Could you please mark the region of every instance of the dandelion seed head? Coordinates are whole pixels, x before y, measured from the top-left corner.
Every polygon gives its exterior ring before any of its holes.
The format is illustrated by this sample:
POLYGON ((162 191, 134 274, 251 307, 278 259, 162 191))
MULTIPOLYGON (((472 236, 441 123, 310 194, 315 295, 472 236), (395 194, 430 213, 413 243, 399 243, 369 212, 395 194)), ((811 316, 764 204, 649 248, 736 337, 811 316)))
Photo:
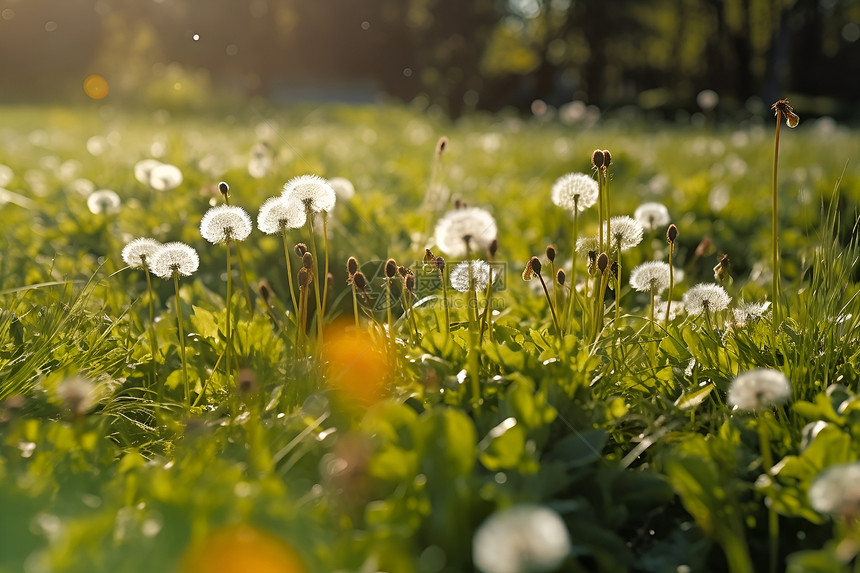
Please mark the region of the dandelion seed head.
POLYGON ((97 400, 96 385, 90 380, 81 376, 73 376, 62 381, 56 388, 56 395, 73 414, 77 416, 81 416, 87 413, 95 404, 97 400))
POLYGON ((177 167, 173 165, 160 163, 159 165, 153 167, 149 173, 149 186, 158 191, 166 191, 171 190, 179 186, 183 180, 183 176, 181 170, 177 167))
POLYGON ((293 197, 305 206, 306 211, 319 212, 323 211, 328 212, 334 207, 336 200, 336 193, 328 181, 316 175, 302 175, 292 179, 284 185, 282 196, 289 197, 293 197))
POLYGON ((150 238, 138 238, 126 244, 122 251, 122 259, 129 267, 143 269, 147 269, 153 258, 154 253, 163 245, 157 241, 150 238))
POLYGON ((438 221, 435 230, 435 240, 440 250, 452 257, 463 257, 470 253, 485 252, 497 235, 497 229, 495 220, 489 212, 483 209, 475 207, 466 207, 449 211, 438 221))
POLYGON ((767 301, 762 303, 741 301, 736 308, 733 309, 733 314, 739 326, 745 326, 769 315, 768 310, 771 302, 767 301))
POLYGON ((640 205, 634 212, 634 219, 640 223, 645 231, 650 231, 659 228, 661 228, 670 223, 670 217, 669 212, 666 206, 660 203, 652 202, 648 202, 640 205))
POLYGON ((156 251, 150 264, 151 271, 157 276, 163 279, 172 279, 174 272, 184 276, 189 276, 195 272, 199 265, 199 258, 195 249, 185 243, 179 242, 171 242, 163 245, 156 251))
POLYGON ((296 198, 289 198, 282 195, 267 199, 262 205, 259 212, 257 222, 259 230, 267 234, 274 234, 286 229, 300 228, 305 224, 307 215, 303 205, 296 198))
POLYGON ((661 292, 669 286, 670 278, 670 268, 668 264, 660 261, 651 261, 640 264, 632 270, 630 277, 630 283, 634 289, 640 292, 653 292, 656 294, 661 292))
POLYGON ((97 214, 107 215, 119 212, 121 204, 120 198, 116 192, 108 189, 96 190, 88 196, 87 203, 88 208, 93 214, 97 214))
MULTIPOLYGON (((638 245, 643 239, 644 230, 641 224, 636 220, 628 216, 619 216, 610 218, 609 231, 610 249, 617 249, 620 243, 621 252, 624 252, 638 245)), ((603 230, 606 231, 605 225, 603 230)))
POLYGON ((818 475, 813 482, 808 493, 811 506, 818 512, 838 516, 850 517, 855 516, 860 512, 860 463, 839 464, 831 466, 818 475))
POLYGON ((345 200, 349 200, 353 198, 355 194, 355 187, 351 181, 342 177, 335 177, 329 180, 329 183, 338 197, 345 200))
POLYGON ((683 302, 674 300, 670 302, 662 300, 660 296, 656 296, 654 301, 655 313, 655 317, 661 321, 665 321, 667 307, 668 305, 669 315, 669 320, 671 321, 685 312, 685 306, 683 302))
POLYGON ((710 312, 718 312, 726 309, 732 299, 721 286, 707 283, 702 283, 692 287, 684 296, 684 302, 688 313, 692 315, 699 315, 706 309, 710 312))
POLYGON ((589 252, 596 252, 599 248, 599 244, 598 237, 584 237, 578 239, 575 248, 577 254, 583 258, 587 257, 589 252))
POLYGON ((252 223, 250 217, 241 207, 229 205, 221 205, 211 208, 207 211, 201 221, 200 227, 201 237, 214 244, 226 243, 231 240, 242 241, 248 237, 252 229, 252 223))
POLYGON ((452 287, 459 292, 466 292, 470 290, 479 291, 486 289, 491 279, 495 281, 496 277, 496 273, 486 261, 479 260, 459 262, 450 272, 450 279, 452 287), (470 266, 471 268, 471 278, 470 275, 470 266))
POLYGON ((493 514, 480 525, 473 538, 473 557, 476 567, 484 573, 534 573, 556 570, 570 553, 570 537, 565 523, 557 513, 549 508, 524 503, 493 514))
POLYGON ((551 192, 551 197, 554 204, 571 212, 576 208, 581 212, 594 205, 598 199, 598 183, 591 177, 583 173, 569 173, 558 178, 553 185, 551 192))
POLYGON ((150 185, 150 176, 153 169, 163 163, 155 159, 149 158, 137 162, 133 169, 135 178, 141 183, 145 185, 150 185))
POLYGON ((729 385, 727 400, 728 404, 736 410, 750 412, 766 409, 782 404, 789 400, 792 392, 790 383, 784 374, 776 370, 764 368, 759 368, 748 371, 738 375, 729 385))

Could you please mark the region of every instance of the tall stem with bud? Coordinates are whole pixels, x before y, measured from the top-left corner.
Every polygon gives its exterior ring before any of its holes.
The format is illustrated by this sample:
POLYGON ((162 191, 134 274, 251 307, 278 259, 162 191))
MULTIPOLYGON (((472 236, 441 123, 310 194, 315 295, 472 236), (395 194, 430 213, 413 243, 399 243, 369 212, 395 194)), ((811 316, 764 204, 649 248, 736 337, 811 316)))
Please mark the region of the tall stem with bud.
POLYGON ((780 126, 784 118, 787 125, 792 128, 797 126, 799 118, 794 112, 788 100, 779 100, 772 105, 776 119, 776 124, 772 181, 772 263, 773 269, 772 292, 773 316, 773 330, 775 334, 781 319, 779 298, 781 293, 778 233, 778 193, 777 189, 778 177, 778 160, 780 133, 780 126))
POLYGON ((667 232, 667 240, 669 244, 669 273, 670 277, 666 310, 664 323, 668 325, 670 316, 670 312, 672 300, 674 284, 674 272, 673 259, 675 244, 675 240, 677 236, 677 227, 673 224, 671 224, 667 232))

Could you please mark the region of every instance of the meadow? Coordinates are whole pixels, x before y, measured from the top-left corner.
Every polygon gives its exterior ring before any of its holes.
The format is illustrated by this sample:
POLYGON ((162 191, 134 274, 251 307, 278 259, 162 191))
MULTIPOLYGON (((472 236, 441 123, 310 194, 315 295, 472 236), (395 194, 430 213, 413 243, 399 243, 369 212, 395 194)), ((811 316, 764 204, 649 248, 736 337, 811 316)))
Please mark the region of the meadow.
POLYGON ((680 127, 635 118, 474 116, 452 123, 426 110, 401 106, 260 106, 218 113, 93 107, 6 107, 0 113, 0 572, 80 571, 504 572, 860 571, 860 438, 857 204, 860 199, 860 135, 825 117, 781 130, 778 173, 779 291, 774 288, 772 187, 775 119, 769 109, 740 121, 680 127), (304 174, 326 178, 293 190, 304 209, 262 226, 261 205, 304 174), (130 261, 122 252, 141 237, 192 248, 130 261), (577 202, 595 192, 607 206, 558 205, 571 190, 553 186, 568 173, 584 173, 577 202), (227 200, 237 219, 214 235, 203 215, 227 200), (334 204, 314 206, 318 191, 334 204))

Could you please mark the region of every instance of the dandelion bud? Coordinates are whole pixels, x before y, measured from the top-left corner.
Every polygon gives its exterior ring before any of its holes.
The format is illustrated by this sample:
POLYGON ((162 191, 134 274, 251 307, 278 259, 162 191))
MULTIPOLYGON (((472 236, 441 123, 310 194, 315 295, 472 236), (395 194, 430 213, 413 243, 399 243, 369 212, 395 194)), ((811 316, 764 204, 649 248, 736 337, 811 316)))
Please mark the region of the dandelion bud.
POLYGON ((606 253, 601 253, 597 258, 596 262, 599 272, 602 273, 606 272, 606 270, 609 264, 609 260, 606 253))
POLYGON ((426 264, 430 264, 435 262, 435 256, 430 249, 425 249, 425 253, 423 261, 426 264))
POLYGON ((347 266, 348 274, 353 275, 357 272, 358 268, 358 264, 355 257, 350 257, 347 262, 347 266))
POLYGON ((392 279, 397 273, 397 264, 394 259, 390 259, 386 262, 385 269, 385 274, 387 278, 392 279))
POLYGON ((494 238, 490 243, 488 247, 488 254, 490 259, 494 258, 498 249, 498 239, 494 238))
POLYGON ((299 287, 306 287, 309 283, 309 274, 306 268, 302 267, 297 274, 297 278, 299 287))
POLYGON ((592 157, 592 165, 596 168, 600 168, 604 165, 605 159, 603 151, 599 150, 594 150, 592 157))
POLYGON ((604 160, 604 167, 607 168, 610 166, 611 160, 611 153, 607 150, 603 150, 604 160))
POLYGON ((258 284, 258 290, 262 299, 267 306, 271 306, 270 302, 272 295, 271 288, 267 280, 263 279, 258 284))
POLYGON ((540 276, 542 265, 540 261, 537 257, 533 257, 530 261, 531 268, 534 273, 540 276))
POLYGON ((455 209, 460 209, 465 207, 466 205, 467 204, 458 197, 453 198, 453 204, 455 209))
POLYGON ((556 277, 556 279, 559 285, 563 286, 565 283, 566 279, 566 275, 563 269, 558 269, 556 277))
POLYGON ((218 185, 219 190, 221 194, 227 197, 229 193, 229 185, 225 182, 221 181, 218 185))
POLYGON ((243 368, 238 371, 237 389, 240 396, 247 397, 255 392, 257 388, 256 376, 253 370, 247 368, 243 368))
POLYGON ((730 261, 728 255, 723 255, 720 259, 717 264, 713 269, 715 279, 722 283, 728 278, 730 261))
POLYGON ((404 278, 409 274, 409 270, 404 266, 399 266, 397 270, 400 275, 404 278))
POLYGON ((296 254, 299 258, 303 257, 304 255, 307 251, 307 246, 303 243, 299 243, 294 246, 294 250, 296 254))
POLYGON ((549 261, 552 262, 554 261, 556 254, 556 250, 554 246, 549 244, 546 248, 546 255, 549 261))
POLYGON ((446 149, 448 142, 448 138, 445 136, 443 136, 437 141, 435 153, 437 158, 441 158, 442 155, 446 149))
POLYGON ((405 277, 405 287, 409 292, 414 294, 415 279, 414 275, 410 274, 405 277))
POLYGON ((302 266, 307 269, 313 269, 313 255, 309 252, 305 252, 302 257, 302 266))
POLYGON ((440 273, 444 272, 445 266, 445 259, 441 256, 439 256, 435 258, 435 264, 437 269, 440 273))
POLYGON ((706 237, 700 243, 697 247, 695 251, 695 256, 700 257, 706 254, 710 251, 712 247, 712 243, 711 239, 706 237))
POLYGON ((365 275, 361 271, 357 271, 352 277, 353 283, 357 289, 363 291, 367 288, 367 283, 365 275))
POLYGON ((671 224, 667 231, 667 242, 674 244, 677 236, 678 232, 676 225, 671 224))

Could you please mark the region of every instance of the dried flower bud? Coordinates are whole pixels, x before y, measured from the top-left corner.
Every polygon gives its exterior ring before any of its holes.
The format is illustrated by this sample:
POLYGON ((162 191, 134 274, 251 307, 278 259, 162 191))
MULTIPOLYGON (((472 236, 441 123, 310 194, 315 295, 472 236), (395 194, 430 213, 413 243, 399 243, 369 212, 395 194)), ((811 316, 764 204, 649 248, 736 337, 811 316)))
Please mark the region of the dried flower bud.
POLYGON ((551 262, 555 261, 556 254, 556 250, 554 246, 549 244, 546 248, 546 253, 547 259, 551 262))
POLYGON ((303 243, 299 243, 294 246, 294 250, 297 256, 300 258, 307 252, 307 246, 303 243))
POLYGON ((667 242, 674 244, 677 236, 678 232, 676 225, 671 224, 667 231, 667 242))
POLYGON ((425 253, 423 261, 426 264, 430 264, 434 263, 436 257, 435 256, 430 249, 425 249, 425 253))
POLYGON ((598 255, 597 251, 589 250, 587 254, 588 260, 588 267, 587 265, 588 272, 591 276, 595 276, 597 273, 597 255, 598 255))
POLYGON ((697 247, 695 251, 695 257, 701 257, 711 252, 712 247, 712 243, 711 239, 706 237, 700 243, 697 247))
POLYGON ((309 274, 307 268, 301 267, 297 274, 297 279, 299 287, 306 287, 309 283, 309 274))
POLYGON ((414 275, 410 274, 405 277, 405 287, 409 292, 414 294, 415 279, 414 275))
POLYGON ((604 168, 608 168, 610 166, 611 162, 611 153, 607 150, 603 150, 604 160, 604 168))
POLYGON ((357 289, 363 291, 367 288, 367 283, 365 275, 361 271, 357 271, 352 277, 353 283, 357 289))
POLYGON ((444 272, 445 266, 445 259, 441 256, 439 256, 435 258, 435 265, 437 269, 440 273, 444 272))
POLYGON ((225 182, 221 181, 218 185, 218 186, 220 193, 226 197, 229 193, 229 185, 225 182))
POLYGON ((540 261, 537 257, 533 257, 530 261, 531 266, 532 270, 535 274, 540 275, 541 271, 542 265, 540 261))
POLYGON ((609 262, 608 257, 606 253, 602 253, 598 256, 596 262, 598 270, 602 273, 606 272, 609 262))
POLYGON ((600 168, 604 165, 605 159, 603 151, 599 150, 594 150, 592 157, 592 165, 596 168, 600 168))
POLYGON ((771 108, 774 112, 779 121, 781 115, 785 117, 788 127, 793 128, 797 126, 799 122, 799 116, 794 113, 793 109, 788 100, 779 100, 773 104, 771 108))
POLYGON ((488 247, 488 258, 492 260, 495 256, 497 252, 498 248, 498 239, 494 238, 490 243, 488 247))
POLYGON ((262 299, 267 306, 271 306, 270 302, 272 295, 271 287, 267 280, 263 279, 258 282, 258 290, 262 299))
POLYGON ((533 270, 532 265, 534 258, 528 261, 523 271, 522 276, 523 280, 528 281, 532 278, 534 274, 535 274, 533 270))
POLYGON ((437 158, 441 158, 442 155, 446 149, 448 142, 448 138, 445 136, 443 136, 437 141, 435 153, 437 158))
POLYGON ((390 279, 395 277, 397 273, 397 264, 394 259, 390 259, 386 262, 385 269, 385 273, 386 277, 390 279))
POLYGON ((563 269, 558 269, 556 276, 556 279, 559 285, 563 286, 565 283, 566 279, 566 275, 563 269))
POLYGON ((349 257, 347 264, 348 275, 354 275, 358 269, 358 265, 357 261, 355 257, 349 257))
POLYGON ((730 261, 728 255, 723 255, 719 260, 717 264, 713 269, 715 279, 722 283, 728 278, 729 274, 730 261))
POLYGON ((399 266, 397 269, 398 273, 404 278, 409 274, 409 270, 404 266, 399 266))
POLYGON ((455 209, 457 209, 464 208, 467 204, 458 197, 453 198, 453 204, 455 209))
POLYGON ((313 269, 313 255, 309 252, 305 252, 302 257, 302 266, 307 269, 313 269))

